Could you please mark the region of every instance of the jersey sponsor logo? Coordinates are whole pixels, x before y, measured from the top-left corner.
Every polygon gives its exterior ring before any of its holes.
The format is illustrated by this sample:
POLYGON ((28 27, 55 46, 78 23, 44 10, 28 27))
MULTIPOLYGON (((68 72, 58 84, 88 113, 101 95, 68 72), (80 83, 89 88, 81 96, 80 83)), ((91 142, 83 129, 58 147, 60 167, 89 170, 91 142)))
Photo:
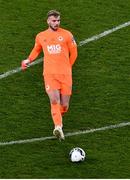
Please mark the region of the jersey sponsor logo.
POLYGON ((50 55, 51 54, 57 54, 61 53, 61 48, 60 44, 55 44, 57 45, 51 44, 53 45, 47 45, 47 49, 50 55))

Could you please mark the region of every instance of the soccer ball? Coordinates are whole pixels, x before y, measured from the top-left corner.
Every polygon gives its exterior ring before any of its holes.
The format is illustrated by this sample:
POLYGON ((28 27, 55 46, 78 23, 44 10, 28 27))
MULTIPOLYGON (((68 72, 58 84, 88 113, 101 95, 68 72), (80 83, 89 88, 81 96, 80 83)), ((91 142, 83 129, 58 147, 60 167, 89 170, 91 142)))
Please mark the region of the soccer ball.
POLYGON ((83 149, 82 149, 78 147, 77 147, 75 148, 74 148, 70 151, 69 155, 71 162, 80 162, 85 160, 86 155, 83 149))

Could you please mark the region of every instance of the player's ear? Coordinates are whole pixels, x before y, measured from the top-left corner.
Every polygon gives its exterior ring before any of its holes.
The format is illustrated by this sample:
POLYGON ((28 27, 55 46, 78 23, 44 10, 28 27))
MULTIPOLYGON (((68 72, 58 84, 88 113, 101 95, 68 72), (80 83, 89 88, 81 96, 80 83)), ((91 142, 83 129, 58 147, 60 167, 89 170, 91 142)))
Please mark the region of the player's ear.
POLYGON ((49 25, 50 24, 49 17, 47 20, 47 24, 49 25))

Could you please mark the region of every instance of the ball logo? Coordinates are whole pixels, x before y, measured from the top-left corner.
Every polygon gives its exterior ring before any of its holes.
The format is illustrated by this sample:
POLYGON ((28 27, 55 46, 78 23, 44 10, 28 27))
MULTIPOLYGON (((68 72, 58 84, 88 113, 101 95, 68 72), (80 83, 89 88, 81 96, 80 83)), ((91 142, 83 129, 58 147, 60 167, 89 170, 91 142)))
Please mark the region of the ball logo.
POLYGON ((52 44, 54 45, 49 45, 48 44, 47 49, 49 53, 50 54, 57 54, 61 53, 61 48, 60 44, 55 44, 57 45, 52 44))

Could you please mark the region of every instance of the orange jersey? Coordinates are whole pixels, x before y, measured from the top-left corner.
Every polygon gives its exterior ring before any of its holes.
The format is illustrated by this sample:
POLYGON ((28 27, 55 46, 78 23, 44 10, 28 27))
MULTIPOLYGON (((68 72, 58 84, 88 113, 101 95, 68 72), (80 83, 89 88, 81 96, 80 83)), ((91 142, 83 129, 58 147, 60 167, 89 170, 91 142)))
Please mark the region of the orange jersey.
POLYGON ((74 63, 77 57, 77 46, 72 34, 68 31, 62 28, 60 28, 56 31, 52 31, 51 29, 44 30, 46 31, 41 32, 36 36, 35 45, 33 49, 28 58, 32 61, 36 59, 36 58, 40 53, 43 49, 44 55, 44 61, 43 66, 44 68, 43 73, 46 74, 68 74, 68 75, 72 73, 72 66, 74 63))

